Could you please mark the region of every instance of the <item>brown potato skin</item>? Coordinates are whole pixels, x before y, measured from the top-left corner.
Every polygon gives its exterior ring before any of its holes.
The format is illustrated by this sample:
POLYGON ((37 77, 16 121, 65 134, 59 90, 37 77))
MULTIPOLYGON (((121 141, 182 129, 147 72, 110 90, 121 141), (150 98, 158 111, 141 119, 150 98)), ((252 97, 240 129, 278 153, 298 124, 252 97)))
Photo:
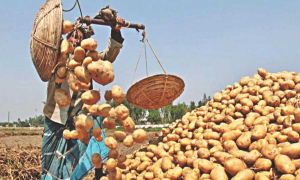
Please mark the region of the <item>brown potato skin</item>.
POLYGON ((226 173, 224 168, 220 166, 218 166, 213 169, 212 170, 210 174, 211 179, 214 180, 228 180, 228 177, 226 173))

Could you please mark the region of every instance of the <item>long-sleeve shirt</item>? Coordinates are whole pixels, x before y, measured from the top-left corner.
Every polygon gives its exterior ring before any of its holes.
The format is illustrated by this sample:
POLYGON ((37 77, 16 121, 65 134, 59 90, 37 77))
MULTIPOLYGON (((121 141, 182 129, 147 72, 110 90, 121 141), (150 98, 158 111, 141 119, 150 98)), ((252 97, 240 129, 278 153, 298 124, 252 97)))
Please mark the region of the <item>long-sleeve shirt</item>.
MULTIPOLYGON (((70 105, 69 105, 65 107, 61 107, 55 102, 54 97, 55 91, 58 85, 55 81, 55 75, 53 74, 48 83, 47 94, 47 99, 44 108, 43 112, 45 116, 46 116, 53 121, 57 123, 65 125, 68 119, 69 118, 74 116, 81 108, 83 104, 82 100, 81 99, 82 91, 78 92, 76 97, 75 98, 74 105, 72 110, 70 114, 69 114, 68 110, 69 112, 70 105)), ((115 33, 117 32, 112 31, 111 36, 109 39, 106 49, 101 52, 100 51, 101 56, 101 60, 107 60, 111 62, 114 62, 122 47, 123 39, 120 33, 115 33)), ((65 81, 61 83, 60 88, 66 91, 70 94, 71 97, 73 97, 74 92, 70 89, 68 83, 65 81)))

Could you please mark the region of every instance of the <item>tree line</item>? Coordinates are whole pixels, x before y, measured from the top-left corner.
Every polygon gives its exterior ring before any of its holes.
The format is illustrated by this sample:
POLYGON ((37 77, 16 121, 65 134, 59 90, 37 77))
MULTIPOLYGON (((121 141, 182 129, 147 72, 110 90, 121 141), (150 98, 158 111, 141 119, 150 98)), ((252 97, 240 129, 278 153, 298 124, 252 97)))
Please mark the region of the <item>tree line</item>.
MULTIPOLYGON (((176 104, 172 103, 162 108, 151 110, 149 110, 138 108, 128 103, 127 98, 125 97, 123 102, 122 103, 128 108, 130 113, 130 117, 137 123, 135 124, 146 124, 144 123, 149 122, 152 124, 163 124, 170 123, 176 120, 181 118, 186 112, 191 111, 196 108, 200 107, 204 105, 209 101, 211 100, 211 96, 207 96, 204 92, 203 98, 199 101, 198 100, 197 104, 193 101, 191 101, 188 105, 184 102, 180 103, 180 102, 176 104)), ((28 127, 32 126, 35 127, 39 127, 44 126, 44 118, 43 114, 33 118, 26 119, 22 121, 19 117, 17 122, 15 122, 9 123, 10 127, 15 125, 17 127, 28 127)), ((9 124, 7 123, 9 122, 1 122, 0 125, 4 127, 9 124)), ((111 106, 115 107, 116 105, 112 100, 110 103, 111 106)))

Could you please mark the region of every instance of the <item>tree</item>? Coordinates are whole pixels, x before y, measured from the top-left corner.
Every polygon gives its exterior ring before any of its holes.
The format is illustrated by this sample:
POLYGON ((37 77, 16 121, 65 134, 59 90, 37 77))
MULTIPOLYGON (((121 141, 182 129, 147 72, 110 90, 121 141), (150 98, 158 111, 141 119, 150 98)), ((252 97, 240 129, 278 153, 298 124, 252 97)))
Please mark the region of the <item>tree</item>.
POLYGON ((196 107, 195 102, 193 101, 190 102, 189 110, 191 111, 195 109, 196 107))
POLYGON ((161 122, 161 118, 160 113, 158 109, 153 109, 155 110, 149 110, 149 114, 147 118, 148 121, 152 123, 156 124, 161 122))

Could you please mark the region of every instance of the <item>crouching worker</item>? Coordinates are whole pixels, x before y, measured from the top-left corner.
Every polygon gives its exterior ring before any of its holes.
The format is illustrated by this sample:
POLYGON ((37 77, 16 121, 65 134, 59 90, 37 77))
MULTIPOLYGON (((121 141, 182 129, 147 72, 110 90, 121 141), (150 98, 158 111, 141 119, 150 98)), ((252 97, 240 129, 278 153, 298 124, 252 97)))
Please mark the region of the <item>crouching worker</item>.
MULTIPOLYGON (((57 83, 55 74, 54 72, 48 83, 47 96, 47 100, 43 111, 45 116, 45 122, 42 143, 42 153, 41 157, 42 161, 42 180, 61 179, 82 179, 92 171, 95 169, 96 176, 96 179, 100 179, 101 176, 103 176, 103 172, 101 168, 96 169, 95 168, 92 163, 92 155, 96 153, 100 154, 102 159, 102 163, 106 161, 108 157, 108 150, 104 143, 105 135, 102 123, 102 117, 94 117, 89 115, 94 121, 94 126, 91 130, 96 127, 100 127, 102 130, 103 141, 99 142, 93 137, 88 141, 73 139, 66 140, 63 136, 63 130, 68 129, 71 131, 75 129, 74 124, 74 117, 80 115, 83 104, 81 96, 84 91, 73 92, 66 81, 57 83), (71 99, 70 104, 65 107, 59 107, 54 98, 55 90, 60 88, 70 93, 71 99)), ((120 28, 116 27, 112 27, 111 36, 109 39, 107 48, 101 52, 101 60, 107 60, 111 62, 114 62, 122 46, 124 40, 121 35, 120 28)), ((86 24, 82 24, 68 34, 67 40, 77 47, 82 40, 90 37, 94 34, 92 28, 86 24)), ((93 88, 91 84, 90 89, 93 88)))

